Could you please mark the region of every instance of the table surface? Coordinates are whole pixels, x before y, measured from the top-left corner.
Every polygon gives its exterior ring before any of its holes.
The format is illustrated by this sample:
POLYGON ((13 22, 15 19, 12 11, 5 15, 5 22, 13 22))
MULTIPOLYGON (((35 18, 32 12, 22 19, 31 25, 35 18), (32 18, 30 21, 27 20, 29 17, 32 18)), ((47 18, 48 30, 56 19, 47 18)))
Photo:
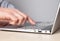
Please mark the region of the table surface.
POLYGON ((58 31, 54 34, 53 35, 41 34, 37 34, 27 33, 15 32, 4 31, 0 31, 0 41, 60 41, 60 30, 58 31))

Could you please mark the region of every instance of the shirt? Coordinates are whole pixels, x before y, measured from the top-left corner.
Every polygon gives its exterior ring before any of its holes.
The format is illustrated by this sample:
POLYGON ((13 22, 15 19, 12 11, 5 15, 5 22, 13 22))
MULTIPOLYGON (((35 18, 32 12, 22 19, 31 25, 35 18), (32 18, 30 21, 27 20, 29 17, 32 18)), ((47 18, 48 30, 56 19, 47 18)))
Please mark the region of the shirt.
POLYGON ((0 0, 0 7, 7 8, 15 8, 12 4, 4 0, 0 0))

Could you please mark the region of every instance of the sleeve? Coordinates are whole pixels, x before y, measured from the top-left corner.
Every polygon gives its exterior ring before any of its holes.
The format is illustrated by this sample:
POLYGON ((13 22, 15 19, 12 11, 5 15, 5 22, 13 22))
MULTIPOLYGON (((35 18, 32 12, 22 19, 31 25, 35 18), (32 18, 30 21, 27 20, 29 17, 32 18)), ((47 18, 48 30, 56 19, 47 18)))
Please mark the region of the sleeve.
POLYGON ((0 7, 7 8, 15 8, 14 5, 13 5, 10 3, 4 0, 1 0, 0 3, 0 7))

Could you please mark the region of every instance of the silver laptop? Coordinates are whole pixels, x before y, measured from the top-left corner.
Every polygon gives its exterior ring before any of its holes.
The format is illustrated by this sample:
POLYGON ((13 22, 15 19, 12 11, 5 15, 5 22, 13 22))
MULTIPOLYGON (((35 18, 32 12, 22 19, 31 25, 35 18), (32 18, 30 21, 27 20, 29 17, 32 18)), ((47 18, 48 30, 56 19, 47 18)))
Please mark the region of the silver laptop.
MULTIPOLYGON (((53 34, 58 29, 59 29, 60 23, 59 22, 60 22, 60 3, 59 3, 59 0, 56 1, 56 0, 55 1, 56 4, 55 4, 51 1, 54 4, 50 6, 51 8, 49 9, 50 11, 48 12, 51 13, 52 12, 51 16, 50 16, 53 21, 48 21, 48 18, 47 21, 43 19, 45 19, 46 18, 41 16, 43 18, 42 20, 39 19, 40 21, 36 21, 36 25, 32 25, 28 23, 25 23, 25 25, 24 26, 5 26, 5 27, 0 27, 0 30, 3 30, 3 31, 30 32, 30 33, 45 33, 45 34, 53 34), (56 6, 55 8, 54 6, 56 6), (55 14, 52 13, 55 13, 55 14), (55 5, 53 6, 53 5, 55 5), (53 16, 53 15, 55 15, 53 16), (53 6, 53 7, 52 6, 53 6), (51 10, 50 10, 51 9, 51 10), (52 11, 51 10, 52 10, 52 11), (51 12, 50 12, 51 11, 51 12), (52 11, 53 11, 53 12, 52 11), (43 20, 44 20, 44 21, 43 20)), ((46 11, 48 11, 47 9, 45 12, 46 13, 46 11)), ((49 13, 48 15, 50 15, 49 13)), ((48 8, 49 8, 49 5, 48 8)), ((41 9, 41 6, 40 9, 41 9)), ((47 13, 46 16, 47 16, 47 13)), ((24 4, 25 5, 25 4, 24 4)), ((28 7, 28 6, 27 7, 28 7)), ((46 7, 45 7, 46 8, 46 7)), ((43 8, 42 8, 43 9, 43 8)), ((27 10, 28 10, 28 9, 27 10)), ((23 10, 24 11, 24 10, 23 10)), ((42 11, 41 11, 42 12, 42 11)), ((44 12, 44 11, 43 11, 44 12)), ((30 12, 29 12, 30 13, 30 12)), ((36 15, 35 15, 36 16, 36 15)), ((49 16, 48 17, 49 17, 49 16)), ((39 17, 40 18, 40 17, 39 17)), ((34 18, 33 18, 34 19, 34 18)), ((36 20, 36 19, 35 19, 36 20)), ((37 20, 38 20, 38 19, 37 20)))

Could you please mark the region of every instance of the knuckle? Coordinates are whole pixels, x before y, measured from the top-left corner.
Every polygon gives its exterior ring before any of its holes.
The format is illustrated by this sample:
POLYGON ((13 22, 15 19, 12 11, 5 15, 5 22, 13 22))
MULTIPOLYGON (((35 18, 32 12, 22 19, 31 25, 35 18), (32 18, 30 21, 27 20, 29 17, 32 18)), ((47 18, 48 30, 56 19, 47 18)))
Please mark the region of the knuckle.
POLYGON ((29 16, 24 16, 25 19, 29 18, 27 17, 29 16))
POLYGON ((23 18, 25 17, 20 17, 21 20, 25 19, 23 18))

